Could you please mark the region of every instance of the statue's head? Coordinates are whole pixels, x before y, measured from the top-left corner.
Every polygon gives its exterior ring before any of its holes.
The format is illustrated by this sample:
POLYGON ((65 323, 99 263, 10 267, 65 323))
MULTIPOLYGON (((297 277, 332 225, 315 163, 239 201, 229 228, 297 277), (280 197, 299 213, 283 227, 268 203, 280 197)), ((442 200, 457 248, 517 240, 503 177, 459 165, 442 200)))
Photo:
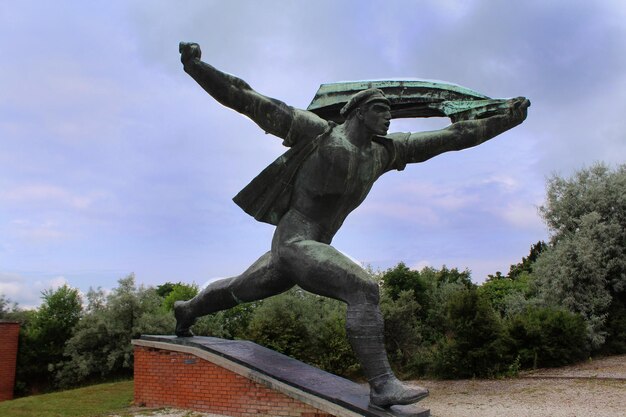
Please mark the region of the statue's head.
POLYGON ((371 89, 363 90, 353 95, 340 111, 340 113, 347 121, 355 118, 362 123, 375 134, 380 135, 386 135, 388 130, 391 117, 390 109, 390 103, 381 89, 371 89))

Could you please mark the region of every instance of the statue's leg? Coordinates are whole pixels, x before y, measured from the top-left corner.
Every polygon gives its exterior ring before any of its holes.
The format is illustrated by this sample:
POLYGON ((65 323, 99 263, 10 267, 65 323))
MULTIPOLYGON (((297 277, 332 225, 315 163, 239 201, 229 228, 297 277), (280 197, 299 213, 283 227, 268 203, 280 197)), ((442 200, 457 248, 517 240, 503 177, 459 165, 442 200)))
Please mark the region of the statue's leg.
POLYGON ((331 246, 313 241, 307 240, 287 244, 277 250, 280 255, 280 265, 284 272, 293 278, 294 282, 304 289, 311 292, 343 301, 347 303, 346 331, 351 345, 357 356, 370 385, 370 396, 371 404, 381 407, 414 403, 428 396, 428 390, 420 387, 408 387, 397 379, 390 367, 384 343, 384 323, 379 307, 379 288, 366 271, 331 246))
POLYGON ((266 298, 281 293, 292 287, 294 283, 280 275, 272 263, 272 254, 268 252, 260 258, 242 274, 236 277, 221 279, 210 284, 191 300, 187 301, 179 301, 175 303, 174 310, 177 322, 176 327, 176 335, 180 337, 193 337, 190 328, 198 317, 231 308, 243 302, 248 302, 266 298))

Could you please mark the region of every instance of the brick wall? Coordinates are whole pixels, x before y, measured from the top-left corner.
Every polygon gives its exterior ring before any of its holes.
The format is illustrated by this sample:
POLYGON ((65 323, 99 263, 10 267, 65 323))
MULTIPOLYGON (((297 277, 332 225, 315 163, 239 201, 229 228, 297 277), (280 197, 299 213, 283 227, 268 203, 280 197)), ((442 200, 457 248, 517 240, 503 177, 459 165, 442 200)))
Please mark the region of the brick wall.
POLYGON ((12 322, 0 321, 0 401, 9 400, 13 398, 13 394, 15 379, 16 362, 18 345, 18 340, 20 324, 16 322, 12 322))
POLYGON ((238 417, 284 416, 289 417, 333 417, 333 416, 248 379, 196 356, 187 353, 135 346, 134 373, 135 401, 136 405, 152 407, 170 406, 238 417))

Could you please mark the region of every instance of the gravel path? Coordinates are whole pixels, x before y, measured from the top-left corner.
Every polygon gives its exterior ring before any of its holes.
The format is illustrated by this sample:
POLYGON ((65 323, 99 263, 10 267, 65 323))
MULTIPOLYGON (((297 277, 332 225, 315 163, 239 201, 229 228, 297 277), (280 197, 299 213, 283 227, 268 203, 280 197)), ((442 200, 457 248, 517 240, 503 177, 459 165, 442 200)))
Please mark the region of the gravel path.
POLYGON ((626 355, 622 355, 590 361, 580 364, 554 369, 543 369, 522 373, 519 378, 499 380, 423 381, 419 384, 429 387, 431 395, 421 404, 431 409, 432 417, 617 417, 626 417, 626 355))
MULTIPOLYGON (((430 396, 419 404, 430 409, 432 417, 626 417, 626 354, 587 362, 581 364, 555 369, 545 369, 524 373, 519 378, 498 380, 422 381, 411 382, 430 388, 430 396)), ((142 410, 130 415, 137 416, 168 417, 227 417, 218 415, 177 410, 142 410)))

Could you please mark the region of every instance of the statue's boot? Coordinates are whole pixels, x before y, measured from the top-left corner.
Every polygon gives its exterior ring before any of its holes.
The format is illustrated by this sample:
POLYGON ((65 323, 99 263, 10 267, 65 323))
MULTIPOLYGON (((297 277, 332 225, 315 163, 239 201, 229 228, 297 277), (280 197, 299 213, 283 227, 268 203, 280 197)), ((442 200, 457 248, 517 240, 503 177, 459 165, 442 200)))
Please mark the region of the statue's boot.
POLYGON ((373 379, 369 379, 370 387, 370 405, 381 408, 387 408, 393 405, 405 405, 415 403, 425 398, 429 395, 428 389, 419 386, 411 387, 404 384, 392 374, 382 375, 373 379))
POLYGON ((231 308, 239 304, 239 300, 233 295, 229 286, 232 278, 227 278, 212 283, 192 299, 187 301, 176 301, 174 305, 174 313, 176 320, 176 325, 175 334, 179 337, 193 337, 193 333, 190 329, 193 325, 198 317, 231 308))
POLYGON ((370 304, 361 304, 357 305, 349 305, 347 312, 346 328, 349 341, 359 360, 370 385, 370 405, 379 408, 387 408, 393 405, 405 405, 415 403, 428 396, 428 390, 421 387, 411 387, 404 384, 396 378, 389 364, 384 343, 384 323, 378 305, 370 304))
POLYGON ((186 301, 176 301, 174 304, 174 313, 176 321, 176 325, 175 332, 176 336, 181 337, 193 337, 194 335, 190 328, 195 322, 196 318, 190 315, 186 307, 186 301))

